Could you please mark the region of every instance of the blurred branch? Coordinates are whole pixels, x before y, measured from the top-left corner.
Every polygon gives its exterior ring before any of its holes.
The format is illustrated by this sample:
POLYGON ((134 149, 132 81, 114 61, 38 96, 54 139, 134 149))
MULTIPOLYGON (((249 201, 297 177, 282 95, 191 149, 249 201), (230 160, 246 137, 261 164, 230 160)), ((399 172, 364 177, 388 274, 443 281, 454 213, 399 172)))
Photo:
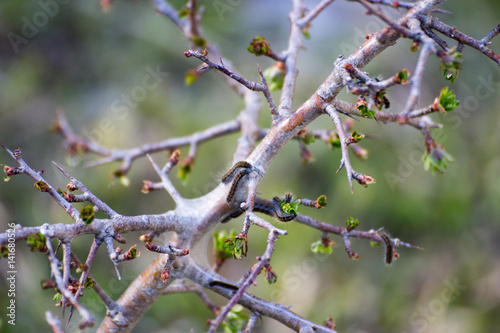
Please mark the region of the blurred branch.
POLYGON ((500 31, 500 25, 495 28, 491 31, 481 40, 477 40, 459 31, 458 31, 456 27, 452 27, 442 22, 436 17, 429 17, 425 16, 420 18, 423 24, 428 26, 431 28, 440 32, 446 36, 455 40, 462 44, 467 45, 479 51, 500 65, 500 55, 490 49, 486 47, 494 36, 496 36, 500 31))

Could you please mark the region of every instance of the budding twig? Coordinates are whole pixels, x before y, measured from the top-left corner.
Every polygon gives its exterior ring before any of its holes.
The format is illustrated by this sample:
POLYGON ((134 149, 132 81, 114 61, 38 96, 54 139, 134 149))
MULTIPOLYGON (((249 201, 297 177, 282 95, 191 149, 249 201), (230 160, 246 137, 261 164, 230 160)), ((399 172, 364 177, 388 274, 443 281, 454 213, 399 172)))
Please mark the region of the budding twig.
MULTIPOLYGON (((258 262, 253 266, 251 271, 248 276, 243 282, 239 288, 229 301, 220 311, 218 315, 215 319, 210 321, 210 327, 207 333, 214 333, 219 325, 220 325, 234 305, 238 302, 245 292, 246 289, 251 285, 252 285, 258 275, 259 275, 265 264, 268 264, 271 258, 272 254, 274 250, 274 245, 280 234, 286 234, 286 231, 282 231, 285 233, 280 233, 277 228, 263 224, 270 228, 269 230, 273 230, 269 232, 267 242, 267 247, 262 257, 258 257, 258 262)), ((258 218, 253 220, 254 224, 259 218, 258 218)))
POLYGON ((72 293, 66 288, 64 284, 63 279, 59 270, 59 261, 56 257, 54 253, 51 241, 51 238, 47 237, 46 245, 48 250, 47 253, 50 263, 51 268, 51 272, 54 277, 59 291, 65 299, 69 301, 70 304, 76 308, 82 318, 79 324, 80 329, 91 327, 94 325, 94 321, 89 311, 84 307, 77 301, 72 293))

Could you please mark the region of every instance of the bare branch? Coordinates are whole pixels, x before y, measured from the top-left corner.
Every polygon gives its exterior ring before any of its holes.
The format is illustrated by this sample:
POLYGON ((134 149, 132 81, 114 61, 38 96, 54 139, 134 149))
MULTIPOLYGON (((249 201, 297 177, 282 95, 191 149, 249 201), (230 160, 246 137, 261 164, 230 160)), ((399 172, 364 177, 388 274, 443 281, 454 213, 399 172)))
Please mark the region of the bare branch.
POLYGON ((325 110, 332 119, 336 127, 340 142, 341 146, 342 156, 339 171, 344 165, 345 167, 349 185, 351 192, 353 192, 353 188, 352 181, 353 173, 354 171, 352 167, 349 159, 349 155, 347 145, 347 139, 340 116, 337 113, 333 106, 327 106, 325 110))
MULTIPOLYGON (((414 7, 416 3, 411 3, 398 1, 380 0, 365 0, 370 3, 382 5, 389 6, 393 8, 401 8, 410 9, 414 7)), ((451 12, 440 9, 434 9, 433 12, 439 13, 452 14, 451 12)), ((351 1, 357 1, 355 0, 348 0, 351 1)))
POLYGON ((302 46, 301 39, 302 28, 296 23, 303 15, 304 11, 304 0, 293 0, 293 9, 290 15, 291 26, 288 47, 285 52, 286 56, 286 60, 284 61, 285 67, 285 74, 278 111, 280 115, 284 116, 289 115, 292 111, 292 100, 293 100, 295 84, 298 73, 296 66, 298 53, 302 46))
POLYGON ((46 314, 46 320, 49 325, 54 333, 64 333, 60 320, 56 317, 49 311, 48 311, 44 314, 46 314))
POLYGON ((304 28, 311 24, 312 21, 327 7, 335 0, 322 0, 315 8, 310 11, 303 17, 296 22, 297 26, 304 28))
POLYGON ((55 255, 52 247, 51 238, 47 237, 46 245, 48 250, 47 253, 50 262, 51 270, 51 274, 54 276, 58 290, 66 300, 68 300, 70 304, 74 306, 81 316, 82 318, 78 326, 83 329, 84 328, 92 327, 94 325, 94 321, 89 311, 80 304, 64 285, 63 278, 59 270, 59 262, 55 255))
POLYGON ((207 68, 212 68, 217 70, 243 85, 248 89, 254 91, 264 91, 267 87, 262 83, 260 83, 249 81, 225 67, 223 64, 219 65, 212 61, 207 57, 208 52, 206 50, 203 52, 199 52, 195 50, 191 49, 183 53, 187 57, 194 57, 199 59, 204 62, 207 66, 207 68))
MULTIPOLYGON (((147 154, 147 156, 151 163, 153 167, 162 181, 162 184, 165 189, 176 203, 179 204, 182 199, 183 201, 183 199, 175 187, 170 180, 167 174, 168 171, 166 172, 160 169, 149 154, 147 154)), ((167 164, 164 169, 167 170, 171 170, 169 169, 172 167, 167 164)))
POLYGON ((83 193, 83 197, 85 200, 90 202, 96 206, 105 214, 110 218, 113 218, 120 215, 112 209, 105 203, 86 188, 83 183, 78 180, 70 175, 61 167, 53 161, 52 163, 69 179, 75 188, 79 190, 83 193))
POLYGON ((456 27, 452 27, 442 22, 436 17, 420 17, 422 23, 429 26, 429 27, 442 33, 448 37, 453 39, 457 41, 462 44, 467 45, 481 52, 494 61, 500 66, 500 55, 488 48, 486 46, 490 40, 500 32, 500 27, 498 26, 487 34, 482 40, 477 40, 457 30, 456 27))
POLYGON ((22 173, 26 174, 35 181, 35 187, 43 192, 47 192, 54 200, 60 206, 70 215, 75 222, 81 222, 80 212, 63 198, 41 175, 43 174, 43 170, 38 172, 31 168, 22 158, 21 148, 16 148, 14 152, 10 150, 1 143, 0 142, 0 146, 1 146, 16 160, 20 167, 17 173, 22 173))
POLYGON ((498 26, 494 28, 479 41, 485 46, 489 44, 494 37, 500 33, 500 23, 498 26))

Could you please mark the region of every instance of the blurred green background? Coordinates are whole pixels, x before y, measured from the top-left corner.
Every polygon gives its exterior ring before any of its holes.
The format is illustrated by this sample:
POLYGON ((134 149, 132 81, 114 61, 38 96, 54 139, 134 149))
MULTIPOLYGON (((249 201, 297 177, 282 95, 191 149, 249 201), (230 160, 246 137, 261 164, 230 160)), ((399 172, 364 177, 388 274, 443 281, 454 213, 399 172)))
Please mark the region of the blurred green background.
MULTIPOLYGON (((400 248, 400 258, 389 268, 383 263, 383 248, 372 248, 367 241, 353 239, 353 246, 360 256, 360 261, 349 260, 339 239, 332 255, 323 258, 310 252, 310 244, 320 239, 320 233, 295 223, 278 224, 290 232, 279 240, 271 263, 279 281, 270 287, 261 277, 251 292, 289 306, 300 315, 319 323, 332 315, 340 332, 497 332, 500 325, 500 194, 498 173, 500 169, 500 72, 497 64, 476 51, 465 47, 463 69, 454 85, 440 77, 439 60, 432 56, 425 73, 420 107, 430 104, 443 86, 450 86, 462 103, 458 109, 447 115, 436 114, 431 117, 445 126, 433 135, 455 159, 446 174, 433 176, 424 171, 420 160, 425 145, 422 135, 413 129, 392 124, 380 125, 368 120, 356 124, 357 131, 376 136, 361 143, 371 152, 368 161, 353 160, 355 170, 375 176, 377 183, 365 189, 355 184, 354 195, 349 191, 344 171, 335 174, 341 156, 319 141, 309 146, 315 157, 314 164, 302 165, 297 142, 292 142, 277 156, 259 190, 266 199, 290 191, 301 197, 314 198, 325 193, 329 205, 321 211, 303 208, 300 212, 334 225, 343 225, 348 216, 359 218, 361 231, 383 227, 394 237, 424 247, 425 251, 400 248)), ((190 46, 169 21, 154 12, 153 6, 145 1, 116 1, 108 14, 103 12, 97 1, 51 1, 0 2, 0 141, 10 148, 21 147, 26 161, 35 169, 45 169, 44 177, 55 187, 64 187, 67 181, 50 163, 55 160, 119 213, 133 215, 164 212, 174 205, 163 191, 145 195, 140 192, 143 179, 157 180, 145 158, 136 161, 130 173, 131 187, 125 188, 108 177, 120 164, 86 168, 82 164, 97 156, 68 157, 60 137, 50 131, 57 106, 63 109, 76 133, 93 135, 103 146, 125 148, 185 135, 234 118, 244 105, 215 72, 206 73, 190 87, 183 84, 186 71, 199 66, 199 61, 182 56, 190 46), (136 105, 119 114, 113 107, 126 94, 130 94, 157 65, 167 76, 136 105), (45 15, 41 4, 58 4, 47 9, 52 15, 45 15), (113 124, 103 128, 102 121, 113 124)), ((264 68, 273 64, 268 59, 256 58, 245 50, 252 38, 262 34, 277 52, 286 47, 289 28, 288 15, 292 4, 287 1, 221 1, 232 5, 225 12, 217 11, 213 1, 199 1, 204 5, 203 32, 247 79, 258 80, 256 64, 264 68)), ((358 4, 337 0, 310 27, 311 40, 306 40, 298 62, 299 74, 294 101, 295 108, 308 98, 327 76, 338 54, 348 55, 362 44, 365 35, 383 27, 379 20, 364 15, 365 10, 358 4)), ((17 244, 17 325, 9 325, 2 309, 0 328, 1 332, 50 331, 43 314, 47 309, 60 316, 60 308, 54 308, 53 290, 41 290, 39 280, 50 277, 48 261, 41 253, 31 254, 25 244, 17 244)), ((72 223, 70 219, 49 197, 35 190, 29 177, 16 177, 0 185, 0 220, 2 231, 10 221, 29 227, 46 223, 72 223)), ((134 331, 141 332, 206 332, 206 320, 212 316, 195 295, 164 296, 150 309, 134 331)), ((232 134, 201 145, 195 165, 186 185, 174 178, 174 182, 184 197, 197 197, 213 189, 231 161, 238 134, 232 134)), ((454 15, 439 15, 445 22, 478 39, 499 23, 500 2, 460 0, 446 3, 442 8, 452 11, 454 15)), ((141 259, 121 265, 123 279, 119 281, 105 252, 100 250, 91 273, 115 300, 154 257, 140 243, 141 259)), ((418 54, 409 52, 410 41, 401 40, 365 68, 372 75, 386 78, 405 67, 413 71, 418 54)), ((243 262, 229 261, 221 272, 235 281, 250 268, 266 246, 266 232, 255 227, 250 232, 250 253, 243 262)), ((410 86, 390 89, 391 112, 401 112, 410 86)), ((209 234, 192 253, 201 264, 210 265, 212 241, 209 234)), ((92 291, 81 299, 100 322, 106 311, 92 291)), ((82 237, 73 241, 73 249, 82 261, 86 257, 92 237, 82 237)), ((6 261, 1 260, 0 308, 7 306, 6 261)), ((267 317, 261 325, 262 332, 290 332, 267 317)), ((333 123, 326 117, 319 117, 309 129, 332 129, 333 123)), ((216 228, 241 230, 241 218, 216 228)), ((0 160, 2 164, 15 165, 11 158, 2 150, 0 160)), ((264 108, 260 125, 269 127, 269 113, 264 108)), ((126 234, 129 245, 138 243, 138 234, 126 234)), ((154 158, 163 164, 167 154, 158 152, 154 158)), ((75 332, 77 320, 71 321, 66 330, 75 332)), ((498 37, 490 47, 500 53, 498 37)), ((342 99, 354 101, 354 97, 342 92, 342 99)), ((218 305, 224 300, 211 294, 218 305)), ((395 19, 396 10, 385 11, 395 19)), ((177 9, 185 3, 176 0, 177 9)))

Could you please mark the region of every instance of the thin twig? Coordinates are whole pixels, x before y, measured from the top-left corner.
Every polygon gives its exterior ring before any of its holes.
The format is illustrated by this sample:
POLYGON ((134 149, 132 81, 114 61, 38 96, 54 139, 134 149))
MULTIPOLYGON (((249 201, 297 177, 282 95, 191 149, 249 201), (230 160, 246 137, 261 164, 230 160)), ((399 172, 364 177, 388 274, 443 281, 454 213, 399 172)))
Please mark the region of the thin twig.
MULTIPOLYGON (((238 302, 245 292, 246 289, 251 285, 252 285, 257 276, 259 275, 265 264, 269 263, 271 257, 274 250, 274 245, 279 236, 280 233, 275 230, 278 230, 271 225, 273 231, 269 232, 266 249, 262 257, 260 257, 258 262, 252 267, 252 270, 248 276, 244 281, 236 292, 226 305, 222 308, 219 314, 215 319, 210 321, 210 327, 207 333, 214 333, 219 325, 220 325, 234 305, 238 302)), ((258 218, 253 221, 254 222, 258 220, 258 218)))
MULTIPOLYGON (((414 7, 416 3, 411 3, 398 1, 382 0, 365 0, 368 2, 375 4, 384 5, 389 6, 393 8, 401 8, 410 9, 414 7)), ((451 12, 445 10, 439 9, 434 9, 433 11, 437 13, 452 14, 451 12)), ((355 0, 348 0, 351 1, 357 1, 355 0)))
POLYGON ((53 333, 64 333, 64 330, 62 329, 61 322, 59 319, 60 318, 55 317, 50 311, 48 311, 44 314, 46 314, 46 320, 49 325, 51 328, 53 333))
POLYGON ((326 113, 331 117, 335 125, 341 146, 342 156, 340 169, 343 166, 345 166, 346 172, 351 193, 353 192, 352 178, 354 170, 351 165, 349 158, 349 154, 347 144, 346 145, 347 139, 346 134, 345 134, 342 122, 334 107, 329 104, 325 109, 326 113))
POLYGON ((390 26, 390 27, 399 32, 402 36, 416 40, 420 39, 419 38, 418 34, 416 34, 412 31, 389 19, 385 14, 374 7, 374 6, 370 5, 368 1, 364 0, 354 0, 356 1, 363 5, 364 7, 368 9, 368 14, 373 14, 377 16, 390 26))
POLYGON ((48 250, 47 253, 50 263, 51 268, 51 272, 55 279, 59 292, 68 300, 70 304, 76 308, 82 318, 78 326, 83 329, 84 328, 92 327, 94 325, 94 321, 89 311, 85 308, 77 301, 72 293, 70 293, 68 289, 64 287, 63 278, 59 270, 59 262, 54 253, 50 237, 47 237, 46 245, 48 250))
POLYGON ((160 178, 161 178, 163 186, 165 189, 176 203, 179 204, 183 199, 182 197, 168 177, 166 172, 162 172, 162 171, 154 161, 148 153, 147 156, 151 163, 154 169, 160 178))
MULTIPOLYGON (((421 40, 423 44, 419 56, 412 78, 410 79, 412 86, 405 107, 401 113, 405 115, 414 110, 421 92, 421 84, 429 55, 437 52, 436 43, 429 37, 425 35, 421 35, 421 40)), ((420 22, 416 19, 410 19, 409 24, 413 31, 421 31, 420 22)))
MULTIPOLYGON (((89 272, 88 277, 92 279, 92 287, 96 293, 100 298, 108 311, 110 311, 110 312, 115 310, 117 306, 115 301, 107 294, 93 277, 89 272)), ((82 265, 81 263, 74 253, 72 253, 72 258, 75 263, 78 267, 82 265)))
POLYGON ((285 116, 292 113, 292 104, 295 85, 298 73, 296 66, 298 53, 302 46, 301 37, 302 29, 296 22, 303 16, 304 10, 304 0, 293 0, 293 8, 290 16, 291 26, 288 47, 285 53, 286 55, 286 60, 284 61, 285 67, 285 73, 279 106, 278 107, 278 111, 280 115, 285 116))
POLYGON ((110 218, 113 218, 120 215, 112 209, 105 203, 86 188, 83 183, 75 178, 69 174, 61 167, 57 163, 53 161, 52 163, 73 183, 76 188, 82 192, 85 199, 93 204, 99 208, 104 214, 110 218))
POLYGON ((498 26, 494 28, 479 41, 485 46, 489 44, 494 37, 500 33, 500 23, 498 26))
POLYGON ((334 0, 323 0, 313 9, 310 11, 303 17, 296 22, 296 23, 299 27, 304 28, 308 26, 326 7, 331 4, 334 0))
POLYGON ((258 68, 259 74, 261 78, 262 83, 265 85, 265 89, 262 91, 268 103, 270 110, 272 122, 272 124, 275 124, 280 118, 280 116, 277 109, 270 91, 269 90, 267 83, 262 73, 262 71, 259 65, 258 64, 258 68))
POLYGON ((250 81, 237 74, 233 72, 227 68, 222 64, 220 65, 210 60, 207 56, 208 53, 201 53, 195 50, 191 49, 183 53, 187 57, 194 57, 204 62, 208 68, 212 68, 217 70, 236 81, 243 85, 248 89, 254 91, 264 91, 266 88, 264 84, 250 81))
POLYGON ((60 206, 70 215, 75 222, 81 222, 80 212, 63 198, 41 175, 43 174, 43 170, 37 172, 33 169, 23 160, 20 148, 16 148, 14 153, 10 150, 1 143, 0 142, 0 146, 2 147, 16 160, 20 167, 19 173, 27 174, 31 178, 36 181, 39 189, 43 192, 47 192, 54 200, 60 206))
POLYGON ((425 16, 420 18, 423 24, 427 25, 433 29, 438 31, 462 44, 467 45, 481 52, 494 61, 500 66, 500 55, 492 50, 486 47, 487 43, 490 40, 500 32, 500 27, 497 27, 491 31, 481 40, 477 40, 457 30, 456 27, 452 27, 442 22, 436 17, 429 17, 425 16))
POLYGON ((256 325, 257 327, 258 322, 261 318, 260 314, 256 313, 257 312, 252 312, 250 317, 247 323, 247 325, 244 331, 244 333, 250 333, 254 332, 256 325))

